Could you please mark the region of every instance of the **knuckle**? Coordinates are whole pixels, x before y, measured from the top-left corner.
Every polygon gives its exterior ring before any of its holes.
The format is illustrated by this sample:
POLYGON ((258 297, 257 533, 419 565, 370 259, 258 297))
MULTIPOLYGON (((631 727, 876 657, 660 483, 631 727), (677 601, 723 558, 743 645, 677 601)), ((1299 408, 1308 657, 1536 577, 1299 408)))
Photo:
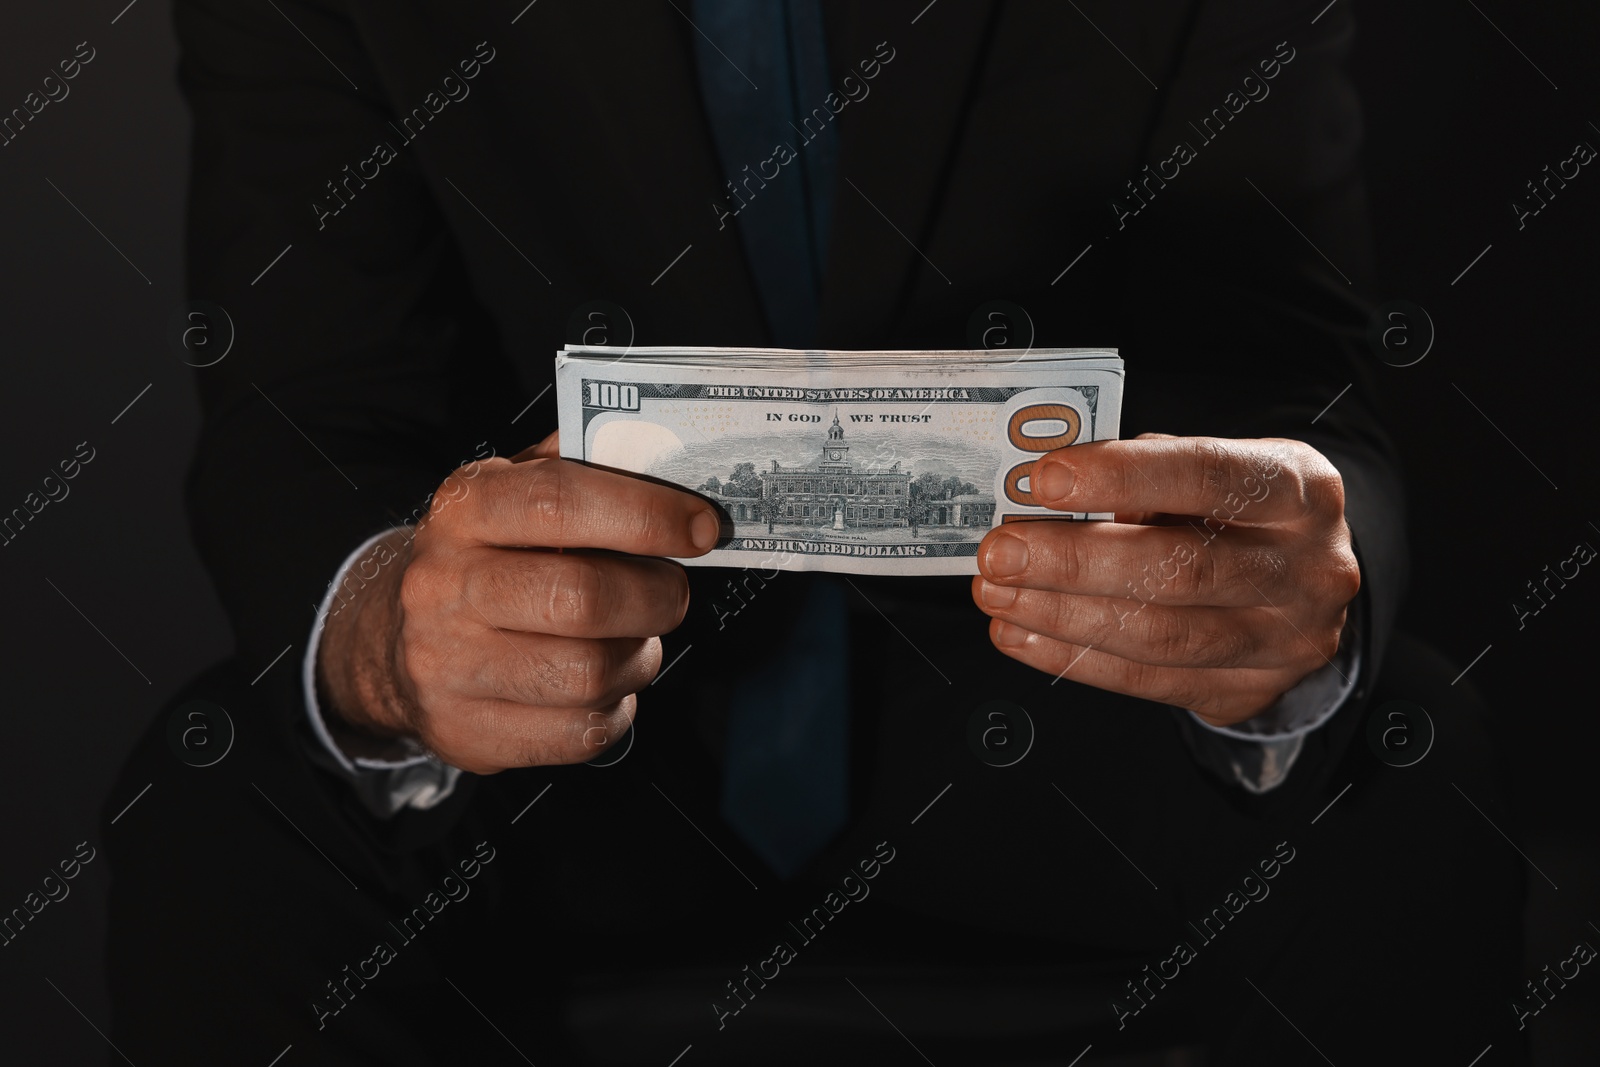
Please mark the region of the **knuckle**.
MULTIPOLYGON (((1073 597, 1059 594, 1045 594, 1039 597, 1043 625, 1042 631, 1060 641, 1073 641, 1083 628, 1079 606, 1073 597)), ((1100 629, 1102 634, 1114 633, 1117 627, 1114 618, 1108 618, 1100 629)), ((1030 606, 1031 597, 1020 597, 1014 606, 1030 606)), ((1096 638, 1097 643, 1104 639, 1096 638)))
POLYGON ((399 600, 404 613, 409 617, 424 615, 434 609, 442 599, 443 577, 436 564, 427 562, 425 558, 414 558, 403 573, 399 585, 399 600))
MULTIPOLYGON (((1064 535, 1056 539, 1052 551, 1055 576, 1059 583, 1071 588, 1077 587, 1085 577, 1085 555, 1079 539, 1069 530, 1064 530, 1064 535)), ((1023 528, 1031 524, 1017 524, 1023 528)), ((1018 536, 1022 535, 1024 531, 1019 529, 1018 536)))
POLYGON ((504 507, 517 509, 515 513, 503 516, 510 522, 531 521, 537 530, 560 533, 564 519, 566 480, 559 464, 545 460, 534 460, 525 465, 529 468, 523 475, 522 492, 504 495, 504 507))
POLYGON ((1347 546, 1335 551, 1333 557, 1315 569, 1315 591, 1320 594, 1320 598, 1342 607, 1354 600, 1361 587, 1360 567, 1352 551, 1347 546))
POLYGON ((1109 490, 1119 499, 1127 499, 1132 495, 1139 494, 1145 483, 1138 473, 1137 460, 1132 459, 1120 451, 1117 455, 1120 462, 1096 468, 1096 472, 1103 471, 1110 476, 1106 478, 1105 488, 1109 490))
POLYGON ((603 621, 604 595, 604 578, 597 563, 581 557, 564 557, 560 566, 547 567, 542 597, 545 617, 557 628, 584 630, 592 629, 603 621))
POLYGON ((1203 500, 1220 500, 1230 489, 1234 481, 1234 458, 1226 443, 1216 438, 1198 437, 1185 440, 1180 458, 1181 468, 1187 468, 1187 474, 1193 481, 1192 490, 1203 500))
POLYGON ((1305 498, 1311 509, 1319 514, 1332 515, 1343 515, 1345 498, 1342 476, 1332 464, 1318 453, 1314 453, 1308 458, 1303 478, 1305 498))
POLYGON ((1332 657, 1337 647, 1336 640, 1330 645, 1324 635, 1320 634, 1314 638, 1298 642, 1300 651, 1294 662, 1296 676, 1302 679, 1323 668, 1332 661, 1332 657))
POLYGON ((1338 582, 1337 595, 1347 604, 1354 600, 1360 590, 1362 582, 1360 565, 1353 553, 1348 547, 1343 550, 1340 563, 1334 570, 1334 578, 1338 582))
POLYGON ((1200 438, 1193 442, 1192 452, 1197 463, 1201 479, 1201 487, 1209 496, 1226 492, 1232 485, 1233 473, 1232 455, 1226 445, 1214 438, 1200 438))
POLYGON ((1195 640, 1191 625, 1182 613, 1171 611, 1159 611, 1151 614, 1147 624, 1149 628, 1147 637, 1151 650, 1164 662, 1178 662, 1188 659, 1193 653, 1195 640))
POLYGON ((1286 443, 1289 452, 1279 464, 1279 477, 1282 481, 1286 492, 1296 502, 1301 513, 1311 515, 1334 515, 1343 513, 1345 498, 1342 477, 1337 469, 1320 451, 1303 442, 1291 441, 1286 443))
POLYGON ((1237 577, 1245 579, 1260 589, 1272 588, 1281 584, 1289 569, 1288 559, 1281 551, 1271 548, 1252 548, 1241 552, 1236 561, 1237 577))
POLYGON ((1320 630, 1318 643, 1319 658, 1326 662, 1332 662, 1337 655, 1343 643, 1347 612, 1341 609, 1333 620, 1320 630))
POLYGON ((1128 644, 1131 635, 1139 634, 1136 622, 1130 630, 1130 615, 1135 614, 1116 602, 1098 607, 1083 598, 1062 594, 1042 594, 1050 599, 1046 614, 1047 621, 1043 628, 1028 626, 1060 642, 1078 646, 1109 648, 1128 644))
POLYGON ((1309 636, 1303 638, 1299 635, 1294 635, 1288 638, 1291 643, 1288 647, 1286 664, 1292 674, 1298 678, 1304 678, 1325 664, 1320 641, 1309 636))
POLYGON ((601 703, 606 691, 608 681, 604 654, 594 646, 582 645, 552 656, 545 661, 541 668, 545 688, 561 694, 570 702, 583 707, 601 703))
POLYGON ((1215 554, 1208 547, 1194 553, 1190 566, 1182 569, 1174 582, 1175 590, 1183 600, 1198 601, 1208 598, 1217 591, 1222 581, 1215 554))
POLYGON ((1134 691, 1147 699, 1158 700, 1165 700, 1168 695, 1168 687, 1161 684, 1162 680, 1158 671, 1151 665, 1136 661, 1128 661, 1125 667, 1125 683, 1134 691))
POLYGON ((657 498, 653 495, 645 505, 628 509, 627 514, 632 516, 630 535, 640 545, 659 545, 671 542, 683 524, 682 511, 675 500, 657 498))
POLYGON ((1278 464, 1278 471, 1273 483, 1288 501, 1292 502, 1296 510, 1302 513, 1308 513, 1313 510, 1312 488, 1310 484, 1310 477, 1301 455, 1293 454, 1278 464))
POLYGON ((522 573, 519 567, 502 565, 497 561, 493 563, 470 565, 463 577, 463 600, 469 604, 486 606, 491 613, 498 608, 519 603, 525 595, 522 573))
POLYGON ((1236 665, 1244 659, 1248 649, 1248 642, 1240 632, 1230 627, 1186 622, 1184 640, 1180 648, 1186 664, 1199 667, 1223 667, 1236 665))
POLYGON ((1323 632, 1319 645, 1319 659, 1326 661, 1332 661, 1339 651, 1341 643, 1342 627, 1335 626, 1329 628, 1323 632))
MULTIPOLYGON (((456 469, 446 476, 433 493, 423 527, 444 530, 454 524, 466 521, 467 514, 480 507, 481 500, 486 494, 472 492, 472 483, 487 471, 497 473, 501 466, 509 467, 509 461, 497 458, 469 463, 456 469), (473 501, 463 508, 450 506, 469 500, 473 501)), ((484 478, 479 485, 494 484, 491 478, 484 478)))
POLYGON ((454 513, 450 506, 456 499, 456 487, 460 481, 454 473, 446 476, 430 495, 427 501, 427 509, 419 524, 425 528, 446 524, 454 513))
POLYGON ((1284 636, 1287 653, 1287 665, 1292 671, 1297 681, 1334 662, 1340 643, 1340 631, 1338 627, 1306 627, 1302 633, 1290 632, 1284 636))

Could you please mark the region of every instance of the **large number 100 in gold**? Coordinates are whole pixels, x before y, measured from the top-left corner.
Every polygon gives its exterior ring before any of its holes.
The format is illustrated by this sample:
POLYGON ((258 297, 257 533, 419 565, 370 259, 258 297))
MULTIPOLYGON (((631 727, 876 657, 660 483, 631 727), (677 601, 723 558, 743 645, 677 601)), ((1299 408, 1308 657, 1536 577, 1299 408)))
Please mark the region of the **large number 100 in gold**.
MULTIPOLYGON (((1046 453, 1075 443, 1081 431, 1081 417, 1075 408, 1065 403, 1031 404, 1013 413, 1008 423, 1007 436, 1010 443, 1020 451, 1033 454, 1046 453), (1041 422, 1061 423, 1063 427, 1060 432, 1035 435, 1028 432, 1032 425, 1041 422)), ((1004 481, 1004 495, 1013 504, 1031 507, 1043 506, 1032 496, 1031 489, 1023 489, 1020 483, 1031 475, 1035 459, 1015 465, 1009 470, 1004 481)), ((1008 521, 1014 517, 1009 515, 1004 517, 1008 521)))

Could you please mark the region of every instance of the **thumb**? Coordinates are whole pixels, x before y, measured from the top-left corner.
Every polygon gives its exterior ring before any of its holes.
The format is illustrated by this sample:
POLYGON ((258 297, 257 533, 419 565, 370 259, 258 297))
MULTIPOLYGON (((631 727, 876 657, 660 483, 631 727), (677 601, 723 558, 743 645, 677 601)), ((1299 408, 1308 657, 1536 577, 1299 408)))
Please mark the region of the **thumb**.
POLYGON ((512 462, 522 462, 533 459, 542 458, 559 458, 559 430, 552 432, 540 442, 518 453, 512 457, 512 462))

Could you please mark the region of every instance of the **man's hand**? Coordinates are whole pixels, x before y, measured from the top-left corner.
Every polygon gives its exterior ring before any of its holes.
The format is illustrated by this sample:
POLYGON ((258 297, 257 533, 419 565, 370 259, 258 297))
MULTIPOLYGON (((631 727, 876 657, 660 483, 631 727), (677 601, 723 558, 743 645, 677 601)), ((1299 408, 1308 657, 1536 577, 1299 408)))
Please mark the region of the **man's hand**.
POLYGON ((319 675, 334 712, 361 735, 415 738, 448 764, 483 775, 518 766, 582 762, 597 755, 631 726, 639 691, 654 678, 661 664, 660 636, 682 622, 690 592, 683 568, 661 556, 692 557, 711 549, 719 534, 719 517, 707 503, 686 492, 560 459, 554 435, 514 460, 491 459, 447 478, 409 546, 401 532, 389 539, 379 574, 329 619, 318 655, 319 675))
POLYGON ((989 616, 991 640, 1002 652, 1047 673, 1116 692, 1187 708, 1212 725, 1231 726, 1262 712, 1305 676, 1331 662, 1360 576, 1343 513, 1344 497, 1341 476, 1321 454, 1304 443, 1280 439, 1236 440, 1145 434, 1132 441, 1099 442, 1063 448, 1040 457, 1029 481, 1038 504, 1063 511, 1114 512, 1116 523, 1012 522, 989 532, 981 546, 972 596, 989 616))

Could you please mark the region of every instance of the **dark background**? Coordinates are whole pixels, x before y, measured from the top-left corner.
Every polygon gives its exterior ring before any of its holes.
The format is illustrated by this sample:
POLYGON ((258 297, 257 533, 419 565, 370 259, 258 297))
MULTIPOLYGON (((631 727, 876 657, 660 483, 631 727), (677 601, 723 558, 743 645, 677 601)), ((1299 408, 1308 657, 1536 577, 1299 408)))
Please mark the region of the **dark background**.
MULTIPOLYGON (((0 514, 14 508, 86 440, 95 458, 0 554, 0 598, 6 617, 0 723, 0 912, 9 911, 83 840, 100 850, 62 902, 49 905, 0 955, 0 1040, 8 1049, 47 1048, 56 1062, 103 1062, 108 1012, 100 961, 108 877, 95 816, 131 742, 183 680, 228 653, 232 638, 188 538, 179 496, 197 426, 191 371, 167 335, 185 307, 180 240, 189 123, 174 83, 175 49, 163 0, 11 5, 0 20, 0 113, 7 113, 85 39, 98 55, 0 156, 0 345, 0 514)), ((1600 161, 1587 167, 1519 231, 1510 203, 1546 167, 1569 157, 1578 140, 1600 148, 1596 5, 1426 0, 1405 4, 1359 4, 1356 64, 1367 116, 1367 167, 1382 300, 1407 299, 1427 309, 1438 338, 1416 366, 1377 368, 1389 428, 1403 448, 1409 482, 1414 573, 1403 625, 1464 667, 1483 653, 1460 683, 1478 685, 1498 711, 1518 825, 1506 827, 1530 859, 1527 976, 1568 956, 1575 940, 1600 941, 1600 802, 1595 798, 1596 702, 1586 679, 1595 666, 1600 567, 1587 567, 1519 631, 1512 602, 1583 540, 1600 549, 1592 315, 1596 300, 1595 240, 1600 236, 1600 161)), ((1600 1046, 1600 977, 1586 971, 1529 1025, 1540 1065, 1591 1064, 1600 1046)), ((1371 890, 1407 900, 1407 886, 1374 884, 1371 890)), ((297 522, 294 501, 283 501, 283 522, 297 522)), ((298 650, 271 669, 297 670, 298 650)))

